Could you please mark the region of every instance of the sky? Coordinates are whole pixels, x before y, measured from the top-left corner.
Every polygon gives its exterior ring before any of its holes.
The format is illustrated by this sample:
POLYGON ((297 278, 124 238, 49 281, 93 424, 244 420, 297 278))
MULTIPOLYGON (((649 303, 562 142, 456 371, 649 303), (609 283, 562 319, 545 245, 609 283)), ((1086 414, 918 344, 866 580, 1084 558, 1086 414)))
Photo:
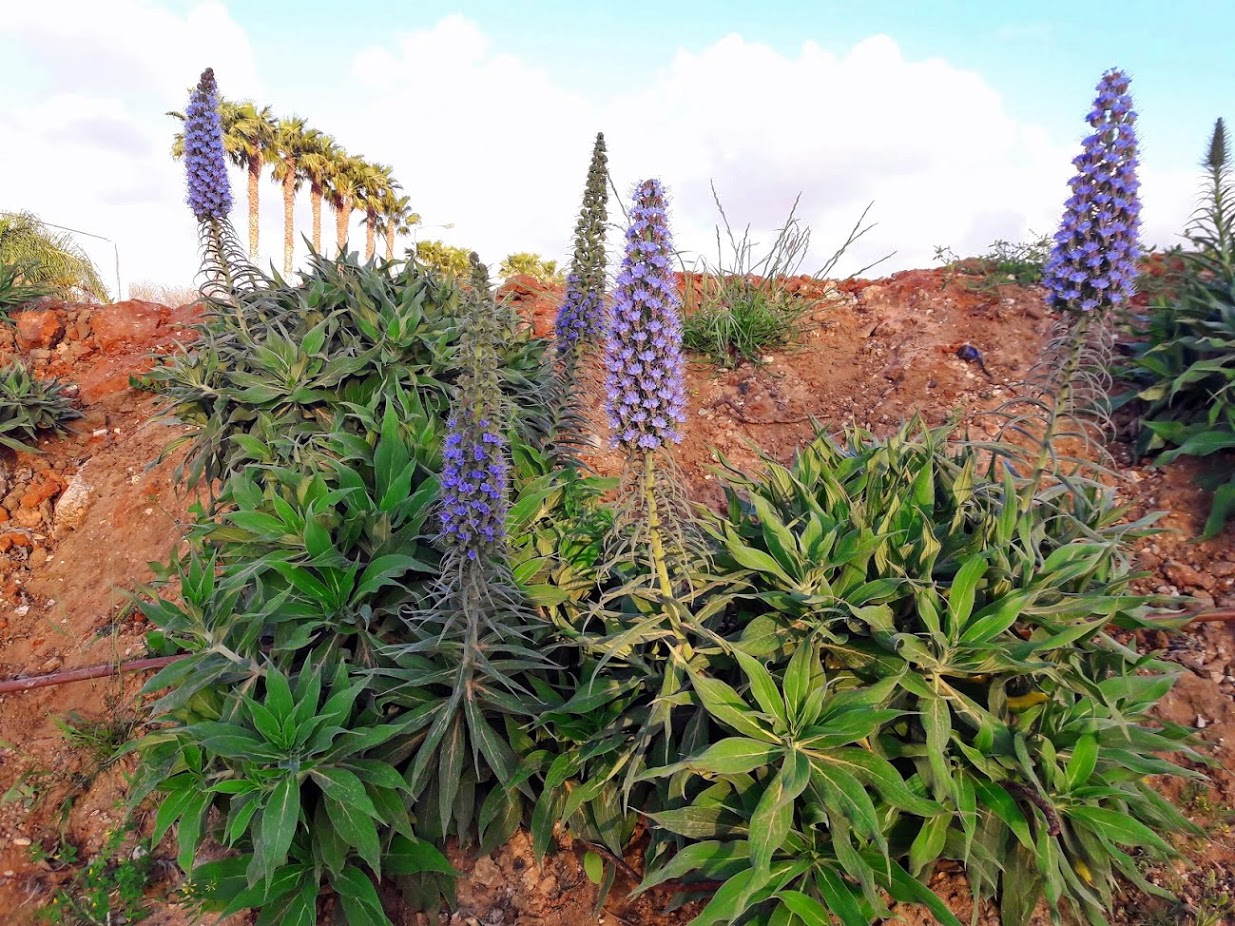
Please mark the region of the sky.
MULTIPOLYGON (((329 0, 4 0, 0 36, 0 210, 31 210, 46 220, 110 239, 78 238, 112 279, 118 251, 121 291, 138 281, 190 286, 198 265, 195 223, 185 204, 183 171, 168 155, 175 119, 203 67, 213 66, 224 96, 270 104, 278 115, 300 115, 353 152, 389 165, 425 222, 417 237, 465 245, 494 265, 513 250, 567 258, 595 133, 605 132, 614 186, 624 198, 641 178, 660 177, 671 194, 671 224, 685 261, 733 262, 717 247, 714 187, 733 227, 749 226, 759 254, 800 196, 796 215, 813 233, 802 272, 821 268, 868 205, 871 228, 836 267, 843 274, 892 253, 873 273, 933 265, 936 245, 980 254, 996 239, 1016 241, 1055 231, 1096 84, 1107 67, 1129 71, 1140 124, 1145 243, 1173 244, 1194 204, 1199 160, 1216 116, 1235 118, 1234 0, 1168 5, 1157 0, 1003 3, 974 0, 795 0, 660 2, 368 0, 350 13, 329 0)), ((281 263, 282 211, 279 189, 269 180, 261 189, 262 261, 281 263)), ((244 235, 244 178, 236 171, 234 222, 244 235)), ((297 199, 297 239, 310 228, 307 190, 297 199)))

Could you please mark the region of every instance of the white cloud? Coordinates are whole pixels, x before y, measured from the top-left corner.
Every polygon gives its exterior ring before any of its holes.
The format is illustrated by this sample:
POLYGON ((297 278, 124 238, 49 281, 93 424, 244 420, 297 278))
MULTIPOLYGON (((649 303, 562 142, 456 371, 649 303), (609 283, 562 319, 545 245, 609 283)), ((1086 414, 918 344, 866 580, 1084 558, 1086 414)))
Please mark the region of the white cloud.
MULTIPOLYGON (((882 270, 930 265, 935 244, 974 254, 994 240, 1054 230, 1083 124, 1078 114, 1075 136, 1061 137, 1011 118, 997 92, 980 76, 939 59, 907 60, 892 38, 874 35, 840 55, 807 41, 791 55, 734 34, 696 51, 679 50, 658 73, 629 74, 628 90, 613 99, 592 99, 502 46, 466 17, 452 14, 428 29, 393 36, 358 52, 352 60, 349 103, 315 107, 313 98, 290 101, 354 152, 391 165, 426 222, 421 237, 441 237, 476 248, 491 262, 514 250, 534 250, 559 258, 567 256, 594 133, 605 131, 614 181, 623 195, 641 178, 658 175, 670 189, 678 247, 713 255, 715 215, 709 183, 714 181, 734 225, 752 224, 754 239, 767 242, 800 191, 799 217, 815 229, 808 271, 830 254, 869 201, 876 226, 841 269, 846 271, 890 250, 899 252, 882 270)), ((63 0, 50 6, 23 4, 0 19, 0 48, 55 47, 55 62, 33 58, 40 95, 0 108, 0 137, 22 141, 0 147, 0 178, 22 177, 4 191, 2 208, 30 208, 48 219, 117 238, 126 278, 183 283, 196 269, 196 240, 179 167, 166 154, 173 126, 163 112, 183 105, 185 89, 203 63, 217 68, 228 96, 262 98, 262 79, 250 41, 220 3, 204 2, 176 14, 144 0, 63 0)), ((1172 242, 1191 204, 1194 173, 1145 169, 1146 240, 1172 242)), ((262 182, 263 259, 281 253, 282 209, 277 186, 262 182)), ((245 234, 245 178, 233 173, 237 228, 245 234)), ((309 228, 308 196, 302 191, 297 202, 297 238, 309 228)), ((326 241, 333 241, 333 215, 322 216, 326 241)), ((270 69, 296 64, 263 57, 270 69)))
MULTIPOLYGON (((814 228, 815 247, 806 269, 817 268, 839 243, 869 201, 876 226, 841 267, 851 270, 893 249, 899 253, 883 269, 930 265, 935 245, 950 245, 962 254, 979 252, 997 238, 1017 240, 1053 231, 1062 208, 1076 143, 1014 120, 984 78, 938 59, 911 62, 888 36, 872 36, 840 56, 808 41, 792 56, 733 34, 698 52, 680 50, 660 74, 632 75, 632 90, 614 101, 588 100, 555 83, 538 67, 503 52, 471 22, 455 15, 433 27, 365 50, 356 57, 355 72, 372 90, 368 107, 355 113, 351 128, 380 159, 390 159, 428 222, 453 222, 453 230, 424 232, 474 247, 492 261, 514 249, 533 249, 560 257, 567 254, 593 132, 605 130, 615 184, 624 194, 640 177, 661 176, 672 193, 678 246, 714 254, 712 181, 734 225, 751 224, 758 240, 769 241, 800 191, 799 217, 814 228)), ((1161 240, 1180 223, 1176 177, 1170 195, 1147 196, 1150 239, 1161 240)))

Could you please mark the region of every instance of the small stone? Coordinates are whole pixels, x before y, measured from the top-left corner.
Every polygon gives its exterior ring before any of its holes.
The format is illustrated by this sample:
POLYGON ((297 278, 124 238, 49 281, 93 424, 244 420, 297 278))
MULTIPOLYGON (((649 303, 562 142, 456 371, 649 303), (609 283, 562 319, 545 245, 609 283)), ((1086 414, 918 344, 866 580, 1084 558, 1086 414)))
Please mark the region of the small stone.
POLYGON ((1208 726, 1210 721, 1202 716, 1198 715, 1196 721, 1195 726, 1199 729, 1204 729, 1208 726))
POLYGON ((27 847, 31 845, 32 841, 30 838, 22 836, 17 836, 12 839, 12 845, 20 847, 27 847))

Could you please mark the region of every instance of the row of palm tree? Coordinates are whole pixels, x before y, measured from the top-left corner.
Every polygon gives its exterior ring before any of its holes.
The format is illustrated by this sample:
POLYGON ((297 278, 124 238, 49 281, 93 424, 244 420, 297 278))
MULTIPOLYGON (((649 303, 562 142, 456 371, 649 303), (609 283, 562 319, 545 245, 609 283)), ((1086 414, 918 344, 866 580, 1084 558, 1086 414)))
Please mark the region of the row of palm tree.
MULTIPOLYGON (((329 135, 307 125, 303 117, 275 118, 269 106, 257 107, 252 101, 219 101, 224 145, 231 161, 247 173, 249 250, 256 259, 259 245, 259 188, 265 167, 270 166, 272 179, 282 187, 284 211, 284 273, 291 274, 294 242, 294 208, 296 193, 308 183, 312 210, 312 246, 319 254, 322 249, 322 203, 328 201, 335 213, 337 249, 345 250, 353 212, 363 212, 366 232, 366 260, 374 257, 377 235, 384 235, 387 260, 393 259, 396 237, 409 233, 420 220, 389 167, 349 153, 329 135)), ((171 153, 178 159, 183 156, 183 133, 176 134, 171 153)), ((184 114, 175 112, 168 114, 184 120, 184 114)))

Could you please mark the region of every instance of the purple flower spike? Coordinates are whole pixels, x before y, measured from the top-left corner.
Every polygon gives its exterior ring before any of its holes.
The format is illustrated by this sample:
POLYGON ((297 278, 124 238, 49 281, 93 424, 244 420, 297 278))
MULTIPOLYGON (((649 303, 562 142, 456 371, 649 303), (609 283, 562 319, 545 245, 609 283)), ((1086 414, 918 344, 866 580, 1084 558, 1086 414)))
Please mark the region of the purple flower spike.
POLYGON ((460 350, 463 372, 449 420, 443 450, 439 516, 442 541, 450 548, 465 555, 468 560, 487 559, 503 550, 506 536, 505 525, 508 507, 508 478, 507 441, 502 429, 502 400, 498 374, 500 359, 497 349, 501 334, 490 290, 487 271, 472 254, 474 293, 464 309, 460 350))
POLYGON ((218 102, 217 87, 212 69, 208 68, 202 74, 198 85, 192 94, 186 112, 184 135, 184 158, 187 170, 188 190, 188 202, 199 222, 225 219, 231 211, 232 202, 226 164, 218 102))
POLYGON ((1140 254, 1140 209, 1135 114, 1128 91, 1130 80, 1121 70, 1110 70, 1104 74, 1098 86, 1098 94, 1088 120, 1093 132, 1085 139, 1082 152, 1073 161, 1078 171, 1070 182, 1071 191, 1055 244, 1043 272, 1050 306, 1061 311, 1085 312, 1100 311, 1108 306, 1125 307, 1134 294, 1140 254))
POLYGON ((469 559, 475 559, 480 552, 499 550, 504 542, 507 505, 508 464, 505 457, 506 441, 493 420, 479 416, 474 405, 465 404, 453 412, 447 421, 447 434, 443 450, 442 493, 439 511, 443 539, 450 545, 466 550, 469 559))
POLYGON ((616 281, 610 324, 606 342, 607 391, 606 410, 616 446, 622 446, 629 454, 641 454, 681 440, 679 425, 684 422, 685 399, 680 302, 671 269, 674 253, 666 215, 665 195, 659 180, 647 180, 637 188, 629 217, 625 255, 616 281))

